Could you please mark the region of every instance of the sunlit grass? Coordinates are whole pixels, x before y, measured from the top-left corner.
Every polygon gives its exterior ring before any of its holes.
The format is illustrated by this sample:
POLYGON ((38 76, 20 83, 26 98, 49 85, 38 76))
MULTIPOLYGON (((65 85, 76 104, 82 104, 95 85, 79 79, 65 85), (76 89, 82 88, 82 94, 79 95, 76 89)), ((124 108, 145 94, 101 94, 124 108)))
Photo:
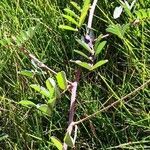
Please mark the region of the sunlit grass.
MULTIPOLYGON (((16 47, 0 47, 0 149, 41 149, 45 150, 54 148, 50 140, 50 136, 57 136, 62 142, 66 130, 68 119, 68 114, 70 98, 67 94, 60 100, 56 103, 56 108, 51 117, 41 117, 34 108, 24 108, 17 103, 22 100, 30 100, 34 102, 38 102, 43 101, 43 97, 34 92, 28 85, 35 83, 45 84, 43 83, 50 75, 37 75, 32 79, 24 77, 18 74, 18 71, 25 69, 30 70, 35 69, 28 58, 16 47)), ((78 90, 76 117, 77 121, 107 106, 130 93, 139 87, 149 79, 150 73, 150 41, 150 20, 149 18, 136 25, 131 26, 125 35, 123 40, 112 34, 106 38, 108 44, 106 49, 100 57, 104 57, 110 61, 101 68, 94 72, 89 73, 85 70, 82 71, 82 75, 78 90)), ((33 1, 29 0, 21 1, 17 1, 1 0, 0 5, 0 38, 10 37, 14 37, 19 34, 22 30, 26 30, 30 27, 38 25, 38 29, 33 37, 24 46, 40 60, 52 68, 56 71, 65 70, 69 80, 74 80, 74 74, 77 67, 69 61, 77 56, 72 51, 78 47, 75 39, 76 34, 66 31, 61 31, 57 26, 64 21, 61 15, 63 10, 69 3, 57 0, 53 1, 37 0, 33 1)), ((76 143, 77 149, 142 149, 149 148, 150 136, 150 117, 149 113, 150 107, 149 102, 150 94, 149 85, 132 95, 114 107, 79 125, 77 142, 76 143)), ((130 22, 127 16, 122 15, 121 19, 114 20, 112 15, 114 8, 120 4, 118 3, 105 0, 98 3, 93 26, 96 30, 96 35, 105 34, 107 26, 111 23, 115 23, 126 24, 130 22)), ((137 10, 141 8, 149 8, 148 1, 137 2, 135 9, 137 10)), ((81 38, 83 30, 77 35, 81 38)))

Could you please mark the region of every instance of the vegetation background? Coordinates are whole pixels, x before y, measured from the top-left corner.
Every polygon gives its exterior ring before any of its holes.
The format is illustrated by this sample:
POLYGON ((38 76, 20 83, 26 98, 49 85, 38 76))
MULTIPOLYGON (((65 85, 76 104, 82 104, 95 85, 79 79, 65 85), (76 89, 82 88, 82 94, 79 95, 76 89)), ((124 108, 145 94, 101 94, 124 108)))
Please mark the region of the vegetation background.
MULTIPOLYGON (((124 11, 118 19, 113 19, 113 12, 116 6, 120 6, 120 1, 99 0, 97 4, 93 25, 95 36, 97 37, 101 34, 107 34, 106 28, 112 23, 116 24, 125 25, 131 23, 130 28, 126 32, 123 39, 118 38, 118 36, 112 34, 105 38, 107 45, 103 53, 99 58, 107 58, 109 62, 93 72, 89 72, 83 69, 82 74, 82 79, 79 84, 77 101, 76 119, 78 120, 87 116, 95 112, 108 105, 138 88, 149 79, 150 75, 150 9, 150 0, 137 0, 133 9, 130 18, 124 11), (146 14, 137 19, 134 11, 146 10, 146 14)), ((35 109, 22 107, 17 103, 22 100, 30 100, 34 102, 40 102, 44 101, 43 97, 31 89, 29 85, 35 83, 39 83, 43 85, 48 76, 40 74, 31 79, 18 74, 18 71, 25 69, 29 70, 34 69, 30 61, 18 48, 14 47, 0 46, 0 150, 16 150, 27 149, 32 150, 37 149, 41 150, 56 149, 49 138, 54 135, 63 141, 67 126, 70 97, 66 94, 56 103, 56 108, 51 117, 40 116, 35 109)), ((80 38, 85 34, 85 25, 79 32, 63 31, 57 27, 66 20, 62 17, 63 9, 70 5, 68 0, 0 0, 0 40, 9 37, 14 37, 19 34, 22 30, 26 30, 30 27, 38 25, 38 29, 33 37, 25 43, 25 47, 40 60, 52 68, 56 71, 64 70, 67 74, 68 80, 73 80, 75 70, 79 67, 69 61, 78 57, 73 50, 78 48, 79 46, 75 40, 76 36, 80 38)), ((127 103, 122 103, 110 109, 79 125, 77 141, 76 142, 76 149, 150 149, 150 86, 146 86, 126 99, 127 103)), ((83 2, 78 0, 79 6, 83 2)))

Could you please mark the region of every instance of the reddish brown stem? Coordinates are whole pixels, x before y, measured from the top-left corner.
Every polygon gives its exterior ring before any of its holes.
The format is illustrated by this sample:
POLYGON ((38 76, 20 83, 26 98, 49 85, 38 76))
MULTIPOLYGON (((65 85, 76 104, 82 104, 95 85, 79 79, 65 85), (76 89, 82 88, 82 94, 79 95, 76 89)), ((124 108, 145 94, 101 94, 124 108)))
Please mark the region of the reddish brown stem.
MULTIPOLYGON (((77 81, 76 81, 72 83, 71 92, 71 100, 69 114, 69 121, 67 131, 69 134, 70 136, 73 130, 74 122, 75 107, 76 100, 77 88, 77 81)), ((64 143, 63 146, 63 150, 67 150, 67 146, 68 147, 66 143, 64 143)))

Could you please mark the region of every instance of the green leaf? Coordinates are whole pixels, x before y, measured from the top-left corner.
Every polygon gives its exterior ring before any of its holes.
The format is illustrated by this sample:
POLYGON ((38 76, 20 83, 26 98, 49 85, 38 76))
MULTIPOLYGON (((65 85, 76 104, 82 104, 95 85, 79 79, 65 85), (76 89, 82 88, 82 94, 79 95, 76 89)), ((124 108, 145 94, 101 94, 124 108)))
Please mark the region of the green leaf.
POLYGON ((92 68, 90 64, 85 62, 83 62, 79 60, 73 61, 71 59, 71 62, 73 62, 79 65, 79 66, 83 66, 82 67, 87 69, 90 70, 92 68))
POLYGON ((60 91, 59 91, 55 82, 54 79, 50 78, 49 77, 46 81, 46 85, 48 90, 49 90, 50 94, 50 100, 49 98, 48 103, 52 105, 53 106, 55 104, 56 98, 60 98, 60 91))
POLYGON ((116 35, 120 38, 123 39, 123 37, 125 33, 129 26, 129 24, 123 25, 122 26, 119 24, 114 25, 113 23, 113 25, 109 25, 107 29, 106 30, 106 31, 116 35))
POLYGON ((109 61, 107 60, 102 60, 98 62, 89 70, 93 70, 103 65, 109 61))
POLYGON ((45 96, 45 97, 50 98, 50 92, 45 88, 41 86, 36 84, 31 84, 33 85, 30 85, 34 90, 40 93, 45 96))
POLYGON ((120 38, 122 39, 123 37, 122 33, 122 29, 120 25, 118 24, 114 25, 109 25, 107 29, 106 30, 106 31, 116 35, 120 38))
POLYGON ((15 38, 14 36, 14 39, 17 45, 19 46, 24 43, 31 38, 32 38, 35 33, 35 31, 36 27, 30 27, 27 31, 23 31, 15 38))
POLYGON ((63 13, 63 17, 73 24, 77 25, 78 27, 78 23, 75 19, 68 15, 64 15, 63 13))
POLYGON ((46 104, 42 104, 38 107, 37 108, 44 114, 50 116, 52 112, 51 108, 46 104))
POLYGON ((36 104, 31 101, 27 100, 23 100, 18 103, 24 106, 27 107, 37 106, 36 105, 36 104))
POLYGON ((102 39, 103 35, 104 34, 100 34, 97 38, 94 44, 94 49, 98 49, 97 48, 102 39))
POLYGON ((31 71, 27 70, 23 70, 18 72, 21 76, 22 75, 29 77, 33 77, 34 75, 35 74, 31 71))
POLYGON ((59 25, 59 28, 66 30, 74 31, 78 31, 78 29, 65 25, 59 25))
POLYGON ((57 148, 58 150, 62 150, 63 148, 63 146, 60 140, 57 138, 53 136, 51 137, 50 138, 53 143, 57 148))
POLYGON ((82 52, 78 50, 75 50, 73 51, 80 55, 90 60, 90 59, 87 55, 82 52))
POLYGON ((65 8, 64 11, 69 14, 69 15, 74 17, 78 19, 79 19, 79 16, 73 11, 68 8, 65 8))
POLYGON ((80 6, 75 2, 71 1, 70 3, 71 3, 73 7, 77 9, 77 10, 81 12, 82 11, 80 6))
POLYGON ((71 138, 71 134, 70 136, 68 132, 67 132, 64 138, 64 142, 70 147, 72 147, 70 148, 74 147, 74 142, 72 136, 71 138))
POLYGON ((55 87, 56 89, 56 84, 54 80, 55 79, 49 78, 46 80, 46 84, 48 91, 49 89, 50 94, 50 98, 56 98, 55 87))
POLYGON ((100 54, 105 45, 106 45, 107 41, 103 41, 97 46, 95 55, 98 56, 96 55, 100 54))
POLYGON ((57 82, 59 86, 62 90, 66 90, 67 88, 67 82, 66 75, 64 71, 60 71, 62 72, 58 72, 56 76, 57 82))
POLYGON ((89 45, 82 40, 78 39, 75 40, 81 45, 81 46, 92 54, 94 54, 94 52, 89 46, 89 45))
POLYGON ((86 16, 88 12, 88 10, 90 7, 90 0, 84 0, 84 4, 82 9, 81 14, 79 21, 79 27, 81 27, 85 20, 86 16))

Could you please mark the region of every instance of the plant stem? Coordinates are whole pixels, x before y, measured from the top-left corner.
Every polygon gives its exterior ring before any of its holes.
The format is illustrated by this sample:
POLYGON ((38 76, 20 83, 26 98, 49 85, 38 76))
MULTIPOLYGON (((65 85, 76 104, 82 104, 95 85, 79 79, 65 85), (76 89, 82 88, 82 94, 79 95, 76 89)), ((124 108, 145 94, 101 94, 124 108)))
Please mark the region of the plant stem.
POLYGON ((90 11, 89 15, 87 28, 89 28, 87 30, 87 34, 89 34, 90 30, 92 27, 93 18, 96 5, 98 0, 94 0, 92 5, 90 11))
MULTIPOLYGON (((69 123, 67 130, 67 131, 69 134, 70 136, 71 134, 73 129, 74 123, 73 118, 74 120, 75 108, 76 99, 77 89, 77 81, 76 81, 72 83, 71 92, 71 100, 69 114, 69 121, 68 125, 69 123)), ((63 150, 67 150, 67 146, 68 147, 66 143, 64 143, 63 146, 63 150)))

